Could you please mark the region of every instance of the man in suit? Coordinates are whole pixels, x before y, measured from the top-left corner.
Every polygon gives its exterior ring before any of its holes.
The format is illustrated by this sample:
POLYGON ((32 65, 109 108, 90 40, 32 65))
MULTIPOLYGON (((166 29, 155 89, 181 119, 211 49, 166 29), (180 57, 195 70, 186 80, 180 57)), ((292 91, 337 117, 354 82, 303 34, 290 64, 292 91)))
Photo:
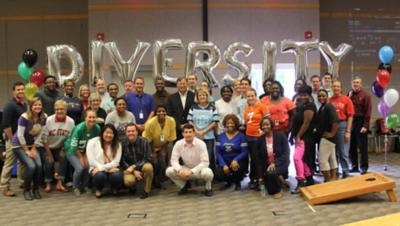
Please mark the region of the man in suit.
POLYGON ((189 110, 194 103, 195 94, 188 90, 187 83, 187 79, 184 77, 179 77, 177 80, 177 86, 178 92, 175 93, 169 96, 167 100, 167 114, 175 119, 176 123, 176 128, 177 140, 182 139, 182 129, 185 124, 188 123, 187 118, 189 110))

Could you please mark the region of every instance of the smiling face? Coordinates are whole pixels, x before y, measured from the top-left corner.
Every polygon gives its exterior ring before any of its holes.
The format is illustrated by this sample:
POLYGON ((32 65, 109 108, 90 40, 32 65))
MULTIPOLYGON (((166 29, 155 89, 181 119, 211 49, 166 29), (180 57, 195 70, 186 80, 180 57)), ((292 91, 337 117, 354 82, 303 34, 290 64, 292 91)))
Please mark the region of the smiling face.
POLYGON ((90 106, 93 110, 97 111, 98 108, 99 110, 101 103, 101 98, 98 96, 94 97, 93 97, 90 102, 90 106))
POLYGON ((257 100, 256 98, 256 94, 254 90, 249 90, 246 92, 246 96, 248 105, 253 105, 255 104, 257 100))
POLYGON ((297 92, 300 87, 304 84, 302 80, 297 80, 295 84, 295 92, 297 92))
POLYGON ((339 81, 335 81, 332 86, 333 95, 335 96, 339 96, 340 95, 342 91, 341 84, 339 81))
POLYGON ((96 88, 98 93, 102 95, 106 92, 106 88, 105 81, 101 79, 98 79, 96 82, 96 88))
POLYGON ((71 81, 67 81, 64 86, 64 90, 66 95, 68 96, 72 96, 74 91, 74 83, 71 81))
POLYGON ((332 79, 331 75, 327 74, 323 76, 323 86, 326 88, 330 88, 332 85, 332 79))
POLYGON ((115 135, 114 134, 113 130, 110 128, 106 128, 103 132, 102 136, 103 140, 107 143, 111 143, 115 135))
POLYGON ((115 84, 111 84, 111 86, 110 84, 108 88, 108 92, 110 96, 110 97, 115 98, 113 99, 117 98, 119 90, 117 85, 115 84))
POLYGON ((183 132, 182 133, 183 136, 187 144, 188 143, 192 143, 194 139, 195 133, 194 134, 194 129, 184 128, 183 132))
POLYGON ((24 93, 25 87, 24 85, 18 85, 17 87, 16 85, 13 91, 13 95, 18 99, 23 99, 25 95, 24 93))
POLYGON ((86 126, 89 130, 90 129, 95 125, 96 121, 96 112, 92 110, 88 110, 86 113, 85 120, 86 126))
POLYGON ((42 110, 42 102, 39 100, 35 100, 37 101, 32 102, 31 111, 35 114, 40 114, 42 110))
POLYGON ((240 83, 242 93, 245 94, 246 94, 247 91, 250 87, 250 85, 248 81, 244 80, 243 79, 240 83))
POLYGON ((328 96, 326 92, 321 90, 321 91, 318 92, 318 96, 316 97, 318 97, 318 101, 322 104, 326 103, 328 98, 328 96))
POLYGON ((225 102, 230 102, 233 94, 231 90, 227 87, 224 87, 222 90, 221 95, 222 93, 222 97, 225 102))
POLYGON ((226 122, 226 126, 225 124, 226 130, 228 133, 232 133, 236 131, 236 126, 234 120, 230 119, 229 118, 226 122))
POLYGON ((197 84, 197 77, 194 75, 188 75, 187 78, 188 85, 191 89, 195 89, 197 84))
POLYGON ((136 141, 138 134, 136 127, 136 126, 131 125, 133 126, 128 126, 126 127, 126 131, 125 133, 126 137, 129 141, 129 142, 133 143, 136 142, 136 141))
POLYGON ((155 84, 156 91, 159 92, 163 91, 165 87, 165 84, 163 80, 160 79, 156 81, 155 84))
POLYGON ((86 99, 87 100, 89 98, 90 94, 90 90, 88 86, 85 85, 81 87, 80 92, 80 96, 82 99, 86 99))
POLYGON ((233 84, 233 88, 236 94, 239 95, 241 92, 241 87, 240 82, 239 80, 235 80, 233 84))
POLYGON ((181 80, 177 82, 177 88, 180 93, 183 94, 187 91, 187 83, 186 79, 181 79, 181 80))
POLYGON ((265 135, 266 134, 270 134, 272 130, 272 126, 270 122, 270 120, 266 119, 265 119, 262 121, 261 128, 265 135))
POLYGON ((197 94, 197 96, 199 104, 204 105, 208 104, 209 101, 207 100, 209 99, 208 96, 207 92, 206 92, 203 90, 199 90, 197 94))
POLYGON ((125 94, 129 94, 130 93, 134 90, 134 83, 131 81, 125 81, 124 86, 124 88, 125 94))
POLYGON ((156 113, 157 119, 160 121, 164 121, 166 116, 166 109, 163 107, 158 107, 156 113))
POLYGON ((118 113, 122 113, 126 111, 127 107, 126 108, 126 103, 124 99, 119 99, 116 104, 116 109, 118 113))
POLYGON ((144 87, 144 80, 143 80, 139 78, 137 78, 134 83, 135 85, 136 93, 139 94, 143 93, 144 87))
POLYGON ((61 103, 56 103, 55 106, 55 114, 57 118, 62 119, 66 117, 67 109, 65 105, 61 103))
POLYGON ((54 78, 52 77, 48 77, 45 82, 45 89, 51 92, 55 91, 56 89, 56 82, 54 78))
POLYGON ((272 85, 272 81, 265 81, 263 85, 263 88, 266 95, 269 95, 271 92, 272 85))
POLYGON ((362 80, 358 78, 357 78, 353 80, 352 83, 352 87, 354 91, 359 91, 361 88, 362 84, 362 80))
POLYGON ((271 88, 271 97, 274 99, 278 99, 276 98, 280 97, 281 92, 280 87, 278 84, 274 83, 271 88))
POLYGON ((314 92, 315 91, 319 90, 321 86, 321 81, 319 77, 313 77, 311 81, 314 92))

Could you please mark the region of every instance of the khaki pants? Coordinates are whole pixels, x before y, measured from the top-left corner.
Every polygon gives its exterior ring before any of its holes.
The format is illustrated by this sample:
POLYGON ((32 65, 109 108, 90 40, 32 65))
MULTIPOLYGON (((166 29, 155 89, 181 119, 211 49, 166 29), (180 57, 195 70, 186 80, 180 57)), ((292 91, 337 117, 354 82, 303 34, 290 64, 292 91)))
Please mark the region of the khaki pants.
MULTIPOLYGON (((205 187, 206 190, 211 190, 212 188, 212 182, 214 175, 211 169, 209 168, 203 168, 195 174, 194 174, 188 179, 191 180, 200 179, 205 181, 206 182, 205 187)), ((180 179, 177 171, 172 167, 168 167, 166 171, 166 175, 181 189, 185 186, 186 182, 186 181, 180 179)))
MULTIPOLYGON (((4 163, 1 175, 1 182, 0 187, 3 188, 9 188, 10 186, 11 176, 11 172, 14 165, 15 159, 16 161, 16 156, 13 150, 12 145, 9 141, 6 141, 6 147, 4 163)), ((19 185, 21 185, 24 183, 23 176, 24 169, 23 164, 19 163, 18 166, 17 177, 19 185)))
MULTIPOLYGON (((139 171, 140 171, 145 174, 144 175, 143 177, 145 185, 144 186, 144 191, 148 193, 151 191, 151 187, 153 178, 153 165, 152 167, 151 163, 145 163, 139 171)), ((137 179, 134 175, 135 174, 131 173, 124 171, 124 174, 123 179, 125 187, 130 188, 136 185, 137 179)))
POLYGON ((327 171, 332 169, 336 169, 337 167, 335 144, 325 138, 321 138, 320 144, 319 147, 319 156, 320 170, 323 171, 327 171))

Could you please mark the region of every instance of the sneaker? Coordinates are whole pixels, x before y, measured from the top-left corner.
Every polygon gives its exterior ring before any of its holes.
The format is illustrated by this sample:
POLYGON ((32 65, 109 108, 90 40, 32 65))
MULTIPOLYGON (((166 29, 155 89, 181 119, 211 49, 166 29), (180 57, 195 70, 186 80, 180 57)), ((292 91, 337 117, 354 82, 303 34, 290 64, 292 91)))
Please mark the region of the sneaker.
POLYGON ((313 176, 310 176, 306 177, 306 186, 314 185, 315 183, 314 178, 313 180, 313 176))
POLYGON ((348 177, 349 177, 349 173, 347 172, 343 172, 342 177, 342 179, 344 179, 348 177))
POLYGON ((79 188, 75 188, 73 189, 75 196, 79 197, 81 194, 81 192, 79 188))
POLYGON ((367 170, 361 170, 360 174, 363 175, 367 173, 367 170))
POLYGON ((213 193, 211 189, 209 190, 205 190, 204 193, 205 196, 209 197, 213 196, 213 193))
POLYGON ((307 182, 304 178, 304 180, 298 180, 298 183, 295 189, 291 191, 291 194, 299 194, 300 192, 300 188, 303 187, 307 186, 307 182))

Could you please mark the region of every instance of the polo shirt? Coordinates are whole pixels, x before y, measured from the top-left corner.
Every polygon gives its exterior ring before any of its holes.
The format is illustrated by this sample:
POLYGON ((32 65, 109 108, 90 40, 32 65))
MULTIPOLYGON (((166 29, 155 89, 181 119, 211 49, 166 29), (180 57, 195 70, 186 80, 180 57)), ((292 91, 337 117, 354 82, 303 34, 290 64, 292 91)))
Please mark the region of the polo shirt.
POLYGON ((15 98, 12 98, 5 106, 3 110, 2 121, 2 129, 11 128, 12 130, 13 135, 17 130, 18 120, 21 115, 27 110, 27 106, 28 105, 17 102, 15 98))

